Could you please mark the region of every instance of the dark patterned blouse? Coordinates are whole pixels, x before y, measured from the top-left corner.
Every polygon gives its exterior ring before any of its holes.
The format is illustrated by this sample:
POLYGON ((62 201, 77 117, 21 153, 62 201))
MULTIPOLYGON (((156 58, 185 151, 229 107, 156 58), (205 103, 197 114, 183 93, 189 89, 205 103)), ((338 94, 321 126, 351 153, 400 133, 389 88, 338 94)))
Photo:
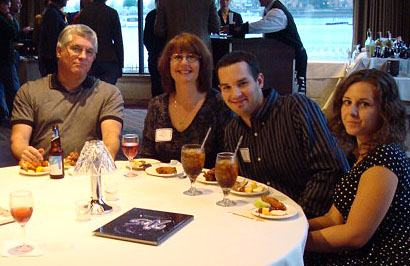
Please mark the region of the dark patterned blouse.
POLYGON ((374 166, 383 166, 395 173, 398 178, 398 183, 394 198, 384 218, 374 234, 365 246, 359 249, 337 253, 323 254, 309 252, 305 254, 305 265, 409 265, 410 261, 410 162, 400 147, 396 145, 381 145, 371 152, 361 161, 349 171, 347 175, 343 177, 336 187, 334 195, 334 203, 346 221, 356 195, 359 182, 362 175, 366 170, 374 166))
POLYGON ((206 99, 202 106, 187 129, 182 132, 178 132, 173 126, 169 114, 168 105, 169 107, 169 94, 167 93, 158 96, 152 99, 149 104, 146 118, 145 119, 143 134, 143 139, 139 155, 140 158, 154 158, 166 163, 172 160, 176 160, 180 161, 181 153, 181 149, 184 144, 201 144, 210 126, 212 129, 205 146, 206 157, 205 168, 210 168, 214 167, 217 153, 223 151, 224 147, 223 143, 224 137, 224 128, 231 116, 230 110, 226 107, 220 94, 217 90, 211 89, 207 94, 206 99), (172 129, 172 139, 169 141, 156 141, 155 137, 158 129, 172 129))

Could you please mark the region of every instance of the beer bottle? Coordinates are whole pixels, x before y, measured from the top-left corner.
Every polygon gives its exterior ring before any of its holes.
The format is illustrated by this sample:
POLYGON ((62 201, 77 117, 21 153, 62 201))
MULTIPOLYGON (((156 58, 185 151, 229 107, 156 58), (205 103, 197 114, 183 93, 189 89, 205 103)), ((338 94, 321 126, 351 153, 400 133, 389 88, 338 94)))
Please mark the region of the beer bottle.
POLYGON ((52 134, 51 147, 49 153, 49 160, 50 178, 53 179, 59 179, 64 178, 64 155, 63 150, 61 146, 61 142, 60 137, 59 130, 57 125, 53 125, 52 128, 52 134))

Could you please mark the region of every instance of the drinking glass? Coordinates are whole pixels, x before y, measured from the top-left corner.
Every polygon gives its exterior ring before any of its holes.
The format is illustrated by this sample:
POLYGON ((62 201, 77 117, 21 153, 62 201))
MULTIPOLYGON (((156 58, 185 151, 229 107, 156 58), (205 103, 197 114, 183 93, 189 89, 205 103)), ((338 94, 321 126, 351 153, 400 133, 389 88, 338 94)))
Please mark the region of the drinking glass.
POLYGON ((229 199, 230 190, 236 182, 238 171, 238 163, 236 158, 235 153, 229 152, 222 152, 217 154, 216 162, 215 167, 215 176, 217 180, 219 185, 222 189, 223 193, 223 199, 215 203, 220 206, 227 207, 235 205, 235 202, 229 199))
POLYGON ((33 247, 26 243, 26 236, 25 225, 29 220, 32 214, 33 210, 33 199, 31 191, 19 190, 21 191, 15 191, 10 193, 10 210, 11 214, 16 222, 20 224, 23 230, 23 234, 24 236, 22 244, 16 247, 16 250, 20 252, 28 252, 33 250, 33 247))
POLYGON ((184 171, 189 178, 191 185, 190 189, 182 193, 186 195, 193 196, 198 195, 203 193, 194 187, 197 176, 201 173, 204 165, 205 159, 205 152, 203 148, 202 148, 200 144, 186 144, 182 147, 181 154, 181 161, 184 171))
POLYGON ((137 134, 126 134, 122 136, 122 151, 129 161, 129 169, 128 173, 124 174, 124 176, 129 177, 134 177, 138 175, 132 171, 132 161, 136 155, 138 151, 139 140, 137 134))

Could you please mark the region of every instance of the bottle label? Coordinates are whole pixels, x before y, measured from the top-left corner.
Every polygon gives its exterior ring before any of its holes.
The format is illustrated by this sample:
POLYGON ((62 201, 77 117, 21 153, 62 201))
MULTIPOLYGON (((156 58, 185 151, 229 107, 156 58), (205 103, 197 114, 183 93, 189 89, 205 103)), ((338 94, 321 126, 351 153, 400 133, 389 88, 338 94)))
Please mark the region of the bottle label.
POLYGON ((62 156, 49 156, 49 163, 50 175, 62 175, 63 173, 63 160, 62 156))

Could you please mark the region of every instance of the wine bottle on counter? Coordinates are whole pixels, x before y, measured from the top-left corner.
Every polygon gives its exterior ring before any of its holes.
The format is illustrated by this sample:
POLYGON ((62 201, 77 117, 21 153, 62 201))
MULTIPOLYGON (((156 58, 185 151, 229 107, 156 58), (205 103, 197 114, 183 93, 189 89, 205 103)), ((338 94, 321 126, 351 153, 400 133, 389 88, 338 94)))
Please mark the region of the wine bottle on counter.
POLYGON ((382 41, 382 33, 380 32, 378 32, 378 37, 375 42, 375 48, 374 57, 382 57, 383 42, 382 41))
POLYGON ((303 77, 299 77, 298 80, 298 94, 301 94, 306 95, 306 87, 305 78, 303 77))
POLYGON ((391 32, 389 31, 387 31, 388 38, 387 39, 384 43, 383 53, 383 57, 386 58, 392 57, 394 56, 393 49, 393 43, 391 37, 391 32))
POLYGON ((374 40, 372 38, 372 33, 370 29, 370 27, 367 31, 367 38, 365 42, 365 48, 367 57, 369 58, 373 56, 374 56, 374 52, 375 44, 374 40))
POLYGON ((52 134, 51 147, 49 153, 49 160, 50 178, 53 179, 59 179, 64 178, 64 154, 63 150, 61 146, 61 142, 59 130, 57 125, 53 125, 52 128, 52 134))

